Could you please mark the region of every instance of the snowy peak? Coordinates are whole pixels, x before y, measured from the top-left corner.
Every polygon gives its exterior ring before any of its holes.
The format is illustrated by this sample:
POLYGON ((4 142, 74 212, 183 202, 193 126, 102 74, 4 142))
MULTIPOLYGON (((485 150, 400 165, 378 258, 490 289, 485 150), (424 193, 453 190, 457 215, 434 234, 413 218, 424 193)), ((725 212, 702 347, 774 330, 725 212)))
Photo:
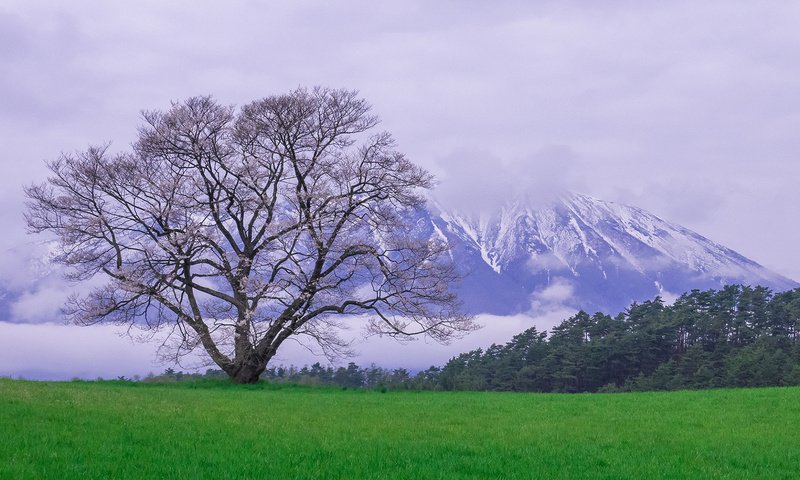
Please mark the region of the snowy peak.
POLYGON ((685 264, 691 269, 701 272, 715 272, 719 267, 733 263, 746 267, 762 268, 754 262, 685 228, 665 221, 639 208, 602 201, 582 195, 572 195, 565 203, 574 215, 581 220, 584 227, 594 231, 621 256, 643 271, 649 265, 640 265, 640 259, 637 255, 636 247, 638 242, 675 262, 685 264))
MULTIPOLYGON (((681 226, 666 221, 639 208, 605 201, 578 194, 564 194, 551 201, 539 203, 520 198, 511 200, 494 212, 473 215, 453 210, 439 210, 430 214, 430 222, 450 244, 455 259, 468 268, 463 297, 472 310, 500 313, 523 310, 535 300, 536 295, 556 283, 568 286, 569 298, 564 299, 578 308, 622 309, 633 301, 640 301, 671 292, 679 293, 696 288, 713 288, 730 283, 760 284, 776 290, 795 288, 797 283, 770 271, 737 253, 681 226), (497 305, 485 291, 487 285, 500 282, 517 295, 512 307, 497 305), (483 288, 479 305, 471 305, 471 283, 483 288)), ((496 296, 507 304, 508 291, 496 296)))

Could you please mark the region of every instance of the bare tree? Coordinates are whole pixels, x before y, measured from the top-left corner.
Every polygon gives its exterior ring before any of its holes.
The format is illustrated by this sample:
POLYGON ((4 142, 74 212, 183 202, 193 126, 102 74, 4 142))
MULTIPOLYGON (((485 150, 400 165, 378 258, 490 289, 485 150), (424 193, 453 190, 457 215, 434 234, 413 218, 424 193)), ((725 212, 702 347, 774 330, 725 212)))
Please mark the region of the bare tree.
POLYGON ((167 111, 144 112, 144 122, 131 152, 113 155, 100 146, 47 163, 53 175, 44 184, 27 186, 28 207, 26 218, 30 231, 56 233, 61 250, 55 260, 68 266, 74 281, 105 275, 109 282, 85 295, 73 298, 65 309, 70 319, 83 325, 106 321, 155 329, 169 325, 179 341, 172 355, 179 356, 199 347, 237 383, 255 382, 282 343, 293 335, 311 336, 328 355, 340 354, 347 346, 338 333, 342 314, 364 318, 372 332, 397 336, 425 334, 444 342, 453 334, 475 328, 470 317, 460 313, 458 301, 448 287, 457 278, 444 244, 420 237, 414 230, 413 212, 424 204, 418 190, 432 186, 432 176, 397 152, 389 133, 370 133, 379 121, 366 102, 351 91, 316 88, 258 100, 238 109, 217 104, 211 97, 197 97, 175 104, 167 111))

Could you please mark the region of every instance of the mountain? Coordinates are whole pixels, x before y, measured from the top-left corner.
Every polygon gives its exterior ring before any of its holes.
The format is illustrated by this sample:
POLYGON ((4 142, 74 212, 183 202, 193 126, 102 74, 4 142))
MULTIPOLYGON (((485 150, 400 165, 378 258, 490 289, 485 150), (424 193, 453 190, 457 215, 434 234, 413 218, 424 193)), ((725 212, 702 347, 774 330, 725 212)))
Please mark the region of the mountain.
POLYGON ((633 302, 651 299, 658 295, 668 297, 695 289, 717 288, 726 284, 762 285, 777 291, 797 288, 800 284, 769 270, 755 262, 684 227, 664 220, 640 208, 600 200, 581 194, 564 194, 549 202, 539 203, 520 198, 510 201, 496 211, 480 214, 472 214, 444 209, 433 201, 418 221, 419 233, 445 240, 450 246, 451 254, 465 275, 459 291, 467 309, 474 313, 513 314, 556 304, 592 311, 619 312, 633 302))

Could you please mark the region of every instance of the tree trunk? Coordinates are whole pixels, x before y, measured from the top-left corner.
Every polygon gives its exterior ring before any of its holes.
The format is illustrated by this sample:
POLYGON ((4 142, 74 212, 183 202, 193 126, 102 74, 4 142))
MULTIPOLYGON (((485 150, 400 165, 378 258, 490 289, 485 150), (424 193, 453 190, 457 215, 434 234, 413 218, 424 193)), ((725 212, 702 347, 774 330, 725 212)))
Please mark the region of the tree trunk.
POLYGON ((260 376, 266 368, 266 362, 244 362, 241 364, 236 366, 227 372, 232 382, 239 384, 253 384, 258 382, 260 376))

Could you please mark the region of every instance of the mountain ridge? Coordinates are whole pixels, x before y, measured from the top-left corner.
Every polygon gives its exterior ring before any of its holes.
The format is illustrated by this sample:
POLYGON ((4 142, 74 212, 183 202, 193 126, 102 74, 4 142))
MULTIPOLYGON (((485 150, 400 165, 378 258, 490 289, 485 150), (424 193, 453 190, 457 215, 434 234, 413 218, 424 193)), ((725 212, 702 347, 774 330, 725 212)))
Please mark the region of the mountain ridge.
POLYGON ((511 198, 496 210, 473 214, 445 208, 434 200, 422 216, 422 231, 448 242, 454 259, 462 268, 465 277, 459 290, 468 310, 474 313, 512 314, 530 310, 537 297, 554 285, 560 286, 563 298, 547 297, 550 302, 560 301, 569 306, 586 310, 620 311, 632 302, 699 289, 715 288, 734 283, 762 285, 779 292, 800 286, 797 282, 771 271, 750 259, 687 228, 663 219, 638 207, 602 200, 576 193, 565 193, 545 202, 533 202, 523 197, 511 198))

